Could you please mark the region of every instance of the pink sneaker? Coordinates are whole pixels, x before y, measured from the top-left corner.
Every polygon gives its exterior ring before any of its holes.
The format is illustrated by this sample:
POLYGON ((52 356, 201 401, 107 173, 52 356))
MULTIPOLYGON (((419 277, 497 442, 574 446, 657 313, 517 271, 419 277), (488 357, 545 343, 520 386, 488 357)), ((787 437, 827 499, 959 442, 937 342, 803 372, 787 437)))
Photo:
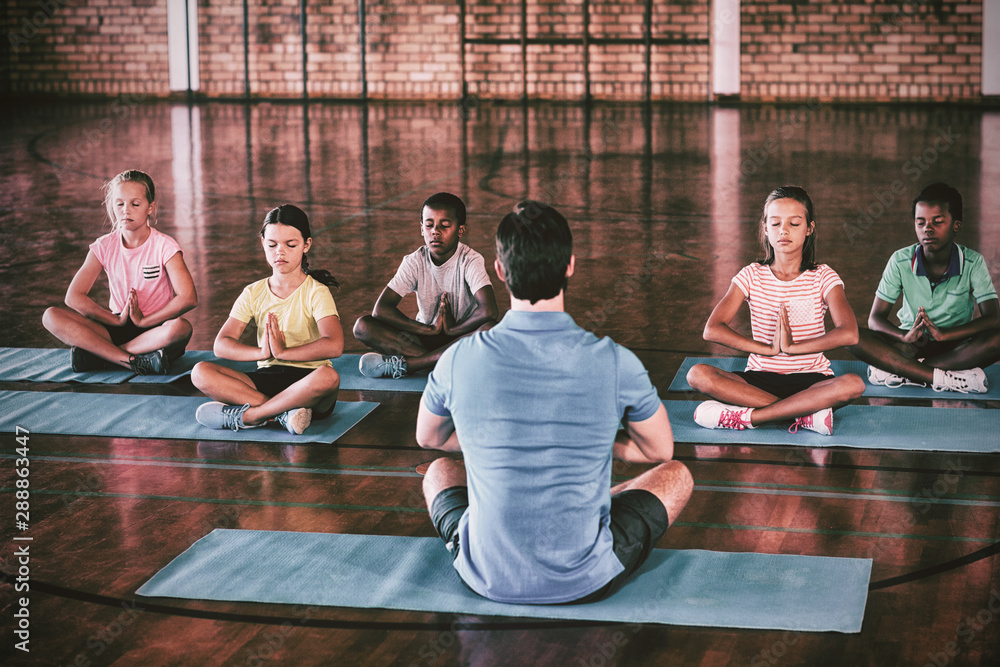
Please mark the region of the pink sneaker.
POLYGON ((697 406, 694 413, 694 420, 700 426, 711 429, 722 428, 740 430, 756 428, 751 424, 750 417, 753 409, 723 404, 717 401, 704 401, 697 406))
POLYGON ((818 433, 822 435, 832 435, 833 427, 833 412, 831 408, 826 408, 811 414, 797 418, 793 424, 789 428, 789 433, 796 433, 799 428, 810 430, 818 433))

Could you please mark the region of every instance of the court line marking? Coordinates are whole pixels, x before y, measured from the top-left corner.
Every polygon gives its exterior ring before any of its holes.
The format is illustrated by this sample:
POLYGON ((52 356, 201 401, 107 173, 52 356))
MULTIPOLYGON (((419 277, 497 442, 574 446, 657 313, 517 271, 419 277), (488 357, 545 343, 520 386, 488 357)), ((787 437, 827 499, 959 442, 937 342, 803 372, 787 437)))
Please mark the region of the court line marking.
MULTIPOLYGON (((296 501, 276 501, 249 499, 200 498, 154 494, 120 493, 77 490, 73 491, 42 489, 32 489, 32 493, 38 495, 75 496, 81 498, 115 498, 199 503, 221 505, 243 505, 342 510, 398 512, 418 514, 427 514, 427 507, 382 506, 300 502, 296 501)), ((779 532, 826 535, 961 542, 992 543, 995 538, 884 533, 861 531, 764 526, 678 521, 671 525, 678 527, 703 528, 734 530, 757 530, 765 532, 779 532)), ((14 492, 15 488, 0 488, 0 493, 14 492)))
MULTIPOLYGON (((772 483, 703 480, 695 485, 694 490, 723 493, 740 493, 758 495, 779 495, 801 497, 874 500, 889 502, 904 502, 985 507, 1000 507, 1000 500, 995 496, 971 494, 950 494, 946 497, 932 497, 913 495, 909 492, 898 490, 816 486, 772 483)), ((226 463, 217 463, 205 460, 173 459, 166 457, 88 457, 44 454, 31 456, 35 460, 61 462, 203 469, 303 473, 334 475, 421 478, 411 467, 349 466, 313 467, 289 462, 277 465, 264 462, 226 463)), ((0 453, 0 459, 15 459, 17 455, 0 453)), ((616 477, 616 481, 625 481, 628 477, 616 477)))

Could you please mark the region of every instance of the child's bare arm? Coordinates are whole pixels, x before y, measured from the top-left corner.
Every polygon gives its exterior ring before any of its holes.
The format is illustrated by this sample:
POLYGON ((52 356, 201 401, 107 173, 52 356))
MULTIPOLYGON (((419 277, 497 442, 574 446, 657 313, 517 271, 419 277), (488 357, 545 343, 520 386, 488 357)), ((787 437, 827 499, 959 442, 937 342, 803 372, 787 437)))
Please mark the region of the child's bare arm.
POLYGON ((278 325, 277 318, 271 312, 268 319, 268 332, 272 355, 277 359, 288 361, 313 361, 340 357, 343 352, 344 340, 340 318, 334 315, 326 316, 316 322, 321 337, 314 341, 300 346, 288 348, 284 346, 284 338, 278 325))
POLYGON ((398 307, 403 297, 387 286, 378 297, 372 312, 373 318, 398 330, 414 334, 429 335, 436 333, 435 326, 421 323, 408 317, 400 311, 398 307))
MULTIPOLYGON (((214 341, 213 352, 218 357, 238 361, 259 361, 272 358, 267 335, 263 337, 264 342, 261 347, 252 346, 241 343, 239 340, 247 324, 229 316, 223 325, 214 341)), ((258 327, 265 327, 266 323, 259 323, 258 327)))
POLYGON ((474 295, 477 305, 475 309, 465 321, 453 327, 446 327, 444 333, 453 336, 462 336, 475 331, 485 324, 497 322, 498 308, 496 304, 495 295, 492 286, 488 285, 479 289, 474 295))
POLYGON ((903 331, 889 320, 889 315, 894 304, 885 301, 875 296, 868 320, 869 329, 886 335, 898 341, 910 344, 914 344, 920 337, 924 330, 924 325, 918 318, 909 331, 903 331))
POLYGON ((121 314, 114 314, 110 310, 98 305, 88 294, 93 287, 102 270, 102 265, 93 252, 89 251, 84 263, 75 275, 67 290, 64 301, 69 308, 92 320, 108 326, 118 326, 123 325, 128 316, 128 308, 123 308, 121 314))
POLYGON ((728 291, 721 301, 716 305, 705 326, 703 334, 704 340, 724 345, 740 351, 767 356, 773 356, 775 352, 770 344, 762 343, 742 335, 733 330, 729 325, 739 310, 745 298, 743 293, 735 284, 731 284, 728 291))
POLYGON ((1000 328, 1000 302, 996 299, 991 299, 978 304, 979 315, 966 323, 952 327, 937 327, 921 308, 917 319, 922 322, 927 332, 933 340, 938 341, 959 340, 973 336, 987 330, 1000 328))

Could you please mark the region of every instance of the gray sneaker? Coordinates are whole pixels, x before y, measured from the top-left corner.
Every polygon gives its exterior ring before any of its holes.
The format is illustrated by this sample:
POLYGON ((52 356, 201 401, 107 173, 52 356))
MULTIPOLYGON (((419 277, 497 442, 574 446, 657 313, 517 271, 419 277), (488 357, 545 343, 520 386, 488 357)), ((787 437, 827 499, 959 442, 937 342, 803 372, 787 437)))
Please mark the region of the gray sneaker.
POLYGON ((294 435, 300 435, 307 429, 311 422, 312 410, 309 408, 297 408, 281 413, 274 419, 290 433, 294 435))
POLYGON ((250 404, 238 405, 229 405, 216 401, 210 401, 199 406, 196 412, 196 420, 204 426, 214 429, 229 429, 235 431, 243 429, 259 427, 261 425, 244 425, 243 420, 243 415, 249 408, 250 404))
POLYGON ((132 370, 139 375, 163 375, 167 373, 169 366, 169 362, 163 348, 152 352, 129 356, 129 364, 132 370))
POLYGON ((398 379, 404 377, 407 373, 407 366, 405 358, 401 356, 393 356, 383 355, 376 353, 367 353, 361 356, 359 363, 359 369, 362 375, 372 378, 390 377, 394 379, 398 379))

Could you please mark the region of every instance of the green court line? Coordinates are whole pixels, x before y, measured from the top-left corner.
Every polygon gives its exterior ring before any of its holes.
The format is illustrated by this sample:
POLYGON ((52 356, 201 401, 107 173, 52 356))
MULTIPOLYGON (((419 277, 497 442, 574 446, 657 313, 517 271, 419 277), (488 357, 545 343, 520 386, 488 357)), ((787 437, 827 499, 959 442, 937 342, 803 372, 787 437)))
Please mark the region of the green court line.
MULTIPOLYGON (((125 458, 97 460, 88 462, 115 465, 128 465, 179 468, 191 468, 213 470, 261 471, 294 473, 304 473, 334 475, 377 476, 390 477, 422 477, 411 468, 405 468, 406 472, 394 470, 356 469, 345 466, 337 466, 333 468, 285 467, 276 467, 265 465, 251 465, 204 463, 193 463, 177 461, 132 460, 125 458)), ((87 460, 75 457, 42 456, 34 458, 46 461, 65 462, 87 462, 87 460)))
MULTIPOLYGON (((822 491, 849 493, 854 493, 858 495, 872 494, 877 495, 899 495, 924 500, 922 496, 914 496, 910 491, 882 489, 872 489, 845 487, 820 486, 757 482, 745 482, 726 480, 701 480, 701 484, 724 487, 725 486, 751 488, 756 487, 770 489, 778 489, 822 491)), ((967 494, 947 493, 948 497, 973 500, 1000 500, 1000 496, 994 496, 978 494, 967 494)))
MULTIPOLYGON (((415 508, 396 506, 388 506, 337 504, 299 502, 289 501, 272 501, 248 499, 205 498, 146 494, 53 490, 32 488, 31 493, 37 495, 46 495, 65 496, 163 500, 228 505, 245 505, 345 510, 370 511, 392 511, 410 513, 428 513, 425 507, 415 508)), ((15 488, 0 488, 0 493, 13 492, 15 488)))
MULTIPOLYGON (((144 494, 49 490, 45 489, 31 489, 32 494, 100 498, 144 499, 203 503, 207 504, 294 507, 321 509, 416 513, 426 514, 427 510, 423 507, 418 508, 394 506, 378 506, 241 499, 220 499, 144 494)), ((865 537, 982 543, 994 543, 996 538, 986 538, 905 534, 842 530, 799 528, 677 521, 672 525, 677 527, 708 528, 730 530, 755 530, 760 531, 856 537, 865 537)), ((15 488, 0 488, 0 493, 14 492, 15 488)))
MULTIPOLYGON (((67 457, 74 460, 85 460, 92 459, 96 462, 104 460, 127 459, 131 461, 171 461, 203 463, 232 464, 254 466, 266 466, 288 468, 319 468, 323 466, 329 469, 384 470, 405 471, 413 471, 413 466, 342 465, 336 464, 316 464, 276 461, 270 462, 250 460, 224 459, 216 459, 196 457, 183 457, 131 456, 123 457, 119 455, 98 453, 84 455, 77 452, 64 452, 38 451, 32 450, 30 458, 34 459, 38 458, 44 460, 48 457, 67 457)), ((19 457, 12 454, 0 454, 0 458, 14 459, 19 457)))
POLYGON ((966 542, 992 544, 997 540, 993 537, 984 538, 953 536, 922 535, 841 530, 780 527, 731 524, 721 524, 677 521, 672 526, 681 527, 704 528, 712 528, 732 530, 752 530, 770 532, 779 532, 839 536, 926 540, 939 541, 966 542))
MULTIPOLYGON (((891 502, 988 507, 1000 507, 1000 497, 986 495, 949 493, 941 496, 928 496, 914 495, 907 491, 755 482, 749 483, 724 480, 703 480, 694 487, 699 491, 839 499, 867 499, 891 502)), ((361 466, 331 465, 323 468, 318 464, 300 464, 288 462, 275 462, 245 461, 233 463, 226 460, 164 457, 118 457, 110 455, 82 456, 67 453, 61 456, 48 454, 32 455, 33 459, 46 461, 103 463, 115 465, 130 465, 208 469, 303 473, 335 475, 362 475, 397 477, 421 477, 410 466, 361 466)), ((0 454, 0 458, 14 459, 16 455, 0 454)), ((631 478, 615 478, 620 481, 631 478)))

